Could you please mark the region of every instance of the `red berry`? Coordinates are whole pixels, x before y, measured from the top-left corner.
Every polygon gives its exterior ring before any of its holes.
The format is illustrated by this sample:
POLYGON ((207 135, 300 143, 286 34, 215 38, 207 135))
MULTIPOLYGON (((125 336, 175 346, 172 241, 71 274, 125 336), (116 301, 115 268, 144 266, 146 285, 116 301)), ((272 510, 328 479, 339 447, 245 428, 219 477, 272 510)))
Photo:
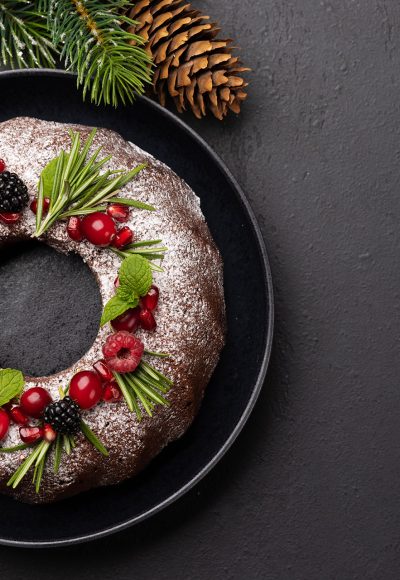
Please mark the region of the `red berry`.
POLYGON ((57 435, 53 428, 50 424, 45 424, 43 430, 43 436, 45 440, 51 443, 52 442, 56 439, 57 435))
POLYGON ((141 302, 143 307, 147 309, 152 311, 157 307, 159 296, 159 290, 156 285, 152 285, 149 291, 146 296, 142 297, 141 302))
POLYGON ((7 434, 9 429, 10 421, 9 417, 7 413, 4 409, 0 409, 0 440, 4 439, 4 438, 7 434))
POLYGON ((74 375, 74 376, 71 380, 69 391, 69 396, 83 409, 88 409, 94 406, 101 399, 102 393, 102 388, 101 381, 97 373, 90 371, 81 371, 74 375))
POLYGON ((114 381, 110 381, 104 385, 103 394, 102 398, 104 401, 112 403, 112 402, 116 402, 121 399, 122 395, 122 394, 116 382, 114 381))
POLYGON ((4 160, 2 159, 0 159, 0 174, 2 171, 3 173, 6 168, 6 164, 4 160))
POLYGON ((115 224, 111 217, 100 212, 96 212, 83 217, 81 225, 83 234, 88 241, 96 246, 105 247, 109 246, 112 242, 117 232, 115 224))
POLYGON ((130 212, 129 207, 123 204, 118 203, 115 203, 108 205, 107 214, 117 222, 124 223, 128 221, 130 212))
POLYGON ((115 289, 116 287, 117 289, 120 285, 120 281, 118 276, 117 276, 114 282, 115 289))
POLYGON ((15 406, 10 409, 8 413, 13 422, 22 425, 27 425, 28 421, 28 417, 27 416, 24 412, 21 406, 15 406))
POLYGON ((16 223, 20 220, 21 216, 21 213, 0 213, 0 221, 5 224, 7 225, 11 225, 16 223))
POLYGON ((157 325, 154 317, 151 311, 146 308, 143 308, 140 312, 139 318, 141 327, 145 330, 152 331, 156 328, 157 325))
POLYGON ((23 393, 21 397, 20 404, 23 412, 29 416, 36 418, 40 418, 45 409, 47 405, 51 403, 52 399, 50 395, 47 390, 41 387, 32 387, 23 393))
POLYGON ((30 444, 35 442, 43 438, 44 432, 43 427, 21 427, 19 430, 21 440, 25 443, 30 444))
POLYGON ((125 226, 118 231, 113 241, 113 246, 114 246, 119 249, 123 248, 129 244, 133 241, 133 233, 131 229, 127 226, 125 226))
POLYGON ((81 225, 81 220, 78 216, 73 216, 69 218, 67 225, 67 232, 69 237, 74 241, 79 242, 83 240, 83 235, 81 225))
MULTIPOLYGON (((43 214, 47 214, 50 204, 50 199, 46 197, 43 201, 43 211, 42 209, 43 214)), ((34 198, 30 205, 31 212, 32 211, 35 215, 37 212, 38 202, 38 198, 34 198)))
POLYGON ((135 332, 139 326, 139 319, 140 307, 131 308, 110 322, 114 330, 119 331, 127 331, 131 333, 135 332))
POLYGON ((114 377, 112 372, 111 371, 108 367, 104 360, 100 360, 93 364, 94 371, 95 370, 96 371, 100 378, 102 382, 107 382, 113 380, 114 377))
POLYGON ((103 347, 103 351, 108 367, 120 373, 133 372, 140 362, 144 350, 144 346, 140 339, 139 339, 127 331, 120 331, 108 337, 103 347))

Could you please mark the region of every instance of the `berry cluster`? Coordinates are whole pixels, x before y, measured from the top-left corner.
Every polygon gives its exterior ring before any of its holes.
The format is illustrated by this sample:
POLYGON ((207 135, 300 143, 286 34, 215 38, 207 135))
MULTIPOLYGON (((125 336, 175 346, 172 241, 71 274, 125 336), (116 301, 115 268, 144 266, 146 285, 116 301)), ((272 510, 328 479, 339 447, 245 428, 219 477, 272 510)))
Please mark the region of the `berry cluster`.
MULTIPOLYGON (((119 331, 127 331, 134 334, 139 327, 145 330, 150 331, 154 331, 157 325, 153 312, 157 308, 159 297, 159 290, 156 285, 152 285, 147 295, 141 298, 139 306, 130 309, 110 322, 114 330, 119 331)), ((117 278, 114 283, 117 288, 119 284, 119 279, 117 278)))
POLYGON ((19 178, 17 174, 6 171, 6 165, 4 160, 0 159, 0 221, 5 224, 11 225, 19 221, 22 211, 29 201, 29 196, 27 187, 23 181, 19 178))
POLYGON ((95 212, 82 218, 76 216, 70 217, 67 226, 67 233, 72 240, 79 242, 85 239, 94 245, 101 247, 107 247, 111 245, 120 250, 133 242, 133 232, 127 225, 117 229, 116 223, 123 223, 129 220, 129 208, 125 205, 114 203, 108 205, 106 213, 99 212, 95 212))

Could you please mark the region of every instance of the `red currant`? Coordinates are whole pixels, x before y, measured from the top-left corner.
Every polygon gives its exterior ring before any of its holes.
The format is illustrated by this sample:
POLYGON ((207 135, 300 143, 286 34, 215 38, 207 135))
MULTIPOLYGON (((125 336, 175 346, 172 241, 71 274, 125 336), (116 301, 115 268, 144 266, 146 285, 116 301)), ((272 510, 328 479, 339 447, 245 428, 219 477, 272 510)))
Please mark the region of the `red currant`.
MULTIPOLYGON (((43 209, 42 211, 44 215, 47 214, 50 204, 50 199, 46 197, 43 201, 43 209)), ((36 216, 38 204, 38 199, 34 198, 30 205, 30 209, 36 216)))
POLYGON ((23 393, 21 397, 20 404, 23 412, 27 415, 36 418, 40 418, 45 409, 47 405, 51 403, 52 399, 50 395, 47 390, 41 387, 32 387, 23 393))
POLYGON ((96 246, 105 247, 109 246, 112 242, 117 232, 115 224, 111 217, 100 212, 96 212, 83 217, 81 226, 83 234, 88 241, 96 246))
POLYGON ((156 285, 152 285, 149 291, 146 296, 142 297, 141 302, 142 302, 142 306, 147 309, 153 311, 157 306, 159 298, 159 290, 156 285))
POLYGON ((13 422, 22 425, 26 425, 28 422, 28 418, 21 407, 22 406, 15 406, 10 409, 8 413, 13 422))
POLYGON ((81 371, 74 375, 71 381, 69 391, 69 396, 83 409, 88 409, 94 406, 101 399, 102 393, 102 387, 100 378, 94 371, 81 371))
POLYGON ((125 226, 118 231, 113 241, 113 246, 114 246, 119 249, 121 249, 132 243, 133 239, 133 233, 131 229, 127 226, 125 226))
POLYGON ((52 442, 56 439, 57 435, 53 428, 50 424, 45 424, 43 430, 43 436, 45 440, 51 443, 52 442))
POLYGON ((139 321, 140 307, 131 308, 110 322, 114 330, 119 331, 124 330, 133 333, 136 331, 139 326, 139 321))
POLYGON ((140 312, 139 318, 141 327, 145 330, 151 331, 155 330, 155 329, 157 325, 154 317, 150 309, 143 308, 140 312))
POLYGON ((80 218, 76 216, 73 216, 69 218, 67 225, 67 232, 69 237, 74 241, 79 242, 83 240, 83 237, 80 218))
POLYGON ((129 207, 123 204, 117 203, 113 203, 108 206, 107 210, 107 214, 116 221, 122 223, 127 222, 129 218, 129 214, 130 212, 129 207))
POLYGON ((0 173, 4 172, 6 168, 6 164, 4 160, 2 159, 0 159, 0 173))
POLYGON ((19 430, 21 440, 25 443, 30 444, 35 442, 43 438, 44 432, 43 427, 21 427, 19 430))
POLYGON ((17 223, 20 219, 22 214, 18 213, 0 213, 0 222, 1 222, 7 225, 11 225, 17 223))
POLYGON ((113 374, 109 368, 104 360, 100 360, 93 364, 94 371, 95 370, 96 371, 100 378, 102 382, 107 382, 113 380, 114 377, 113 374))
POLYGON ((114 381, 110 381, 104 385, 103 393, 102 398, 104 401, 112 403, 112 402, 116 402, 121 399, 122 395, 122 394, 116 382, 114 381))
POLYGON ((10 421, 9 417, 7 413, 4 409, 0 409, 0 440, 4 439, 4 438, 7 434, 9 429, 10 421))

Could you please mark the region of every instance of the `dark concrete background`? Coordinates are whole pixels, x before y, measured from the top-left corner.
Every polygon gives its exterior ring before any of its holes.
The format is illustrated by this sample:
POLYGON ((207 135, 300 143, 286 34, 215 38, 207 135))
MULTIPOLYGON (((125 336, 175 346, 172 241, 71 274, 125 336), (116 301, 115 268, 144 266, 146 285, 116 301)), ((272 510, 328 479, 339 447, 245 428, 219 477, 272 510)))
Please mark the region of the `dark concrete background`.
POLYGON ((260 221, 270 255, 276 291, 276 339, 268 381, 248 425, 228 455, 202 483, 179 502, 151 520, 120 535, 89 545, 49 552, 0 548, 0 577, 13 580, 25 578, 139 579, 332 579, 389 580, 398 578, 400 513, 400 411, 399 378, 400 267, 399 263, 400 171, 400 6, 396 0, 223 0, 216 2, 198 0, 195 5, 209 12, 240 45, 244 60, 254 69, 249 99, 240 118, 223 123, 187 120, 219 152, 245 189, 260 221))

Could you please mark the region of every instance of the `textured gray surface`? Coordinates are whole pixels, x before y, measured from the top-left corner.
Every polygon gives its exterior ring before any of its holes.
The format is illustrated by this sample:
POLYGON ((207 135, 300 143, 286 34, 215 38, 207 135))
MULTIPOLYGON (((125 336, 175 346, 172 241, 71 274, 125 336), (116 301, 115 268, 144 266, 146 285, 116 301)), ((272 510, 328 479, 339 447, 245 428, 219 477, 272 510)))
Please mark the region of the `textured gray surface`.
POLYGON ((399 371, 400 271, 397 258, 399 253, 400 111, 399 101, 400 55, 399 36, 400 8, 396 0, 306 0, 198 1, 196 5, 211 13, 240 44, 247 63, 253 68, 251 96, 241 117, 223 124, 189 121, 223 157, 245 189, 258 216, 269 249, 276 290, 276 342, 268 381, 250 422, 226 458, 195 490, 163 513, 139 527, 96 544, 49 553, 0 549, 0 577, 17 579, 25 577, 103 579, 180 579, 249 578, 318 580, 333 579, 398 579, 400 514, 398 483, 400 472, 399 371))

